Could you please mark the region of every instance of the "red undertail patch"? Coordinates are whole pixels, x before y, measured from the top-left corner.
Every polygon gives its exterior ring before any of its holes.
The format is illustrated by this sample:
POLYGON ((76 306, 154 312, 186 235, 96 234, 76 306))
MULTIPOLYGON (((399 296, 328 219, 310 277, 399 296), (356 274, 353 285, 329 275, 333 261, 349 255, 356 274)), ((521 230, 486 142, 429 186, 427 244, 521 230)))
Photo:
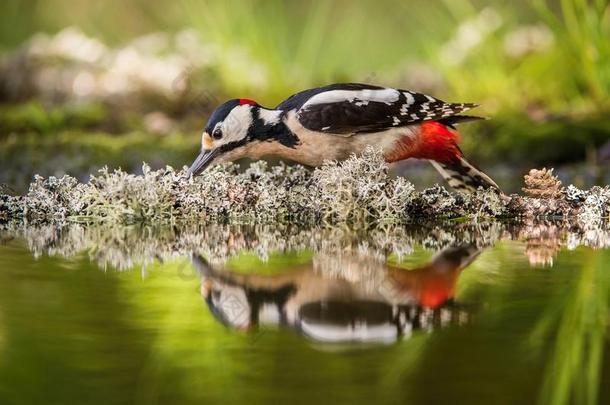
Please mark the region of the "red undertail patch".
POLYGON ((454 163, 462 154, 458 146, 459 138, 459 133, 436 121, 429 121, 421 124, 419 131, 415 136, 411 134, 406 135, 396 142, 392 151, 386 155, 386 161, 393 162, 410 158, 427 159, 433 160, 444 163, 454 163))
POLYGON ((453 162, 462 155, 461 151, 458 146, 459 138, 459 133, 436 121, 430 121, 422 124, 421 127, 419 149, 416 157, 424 159, 429 159, 445 163, 453 162))

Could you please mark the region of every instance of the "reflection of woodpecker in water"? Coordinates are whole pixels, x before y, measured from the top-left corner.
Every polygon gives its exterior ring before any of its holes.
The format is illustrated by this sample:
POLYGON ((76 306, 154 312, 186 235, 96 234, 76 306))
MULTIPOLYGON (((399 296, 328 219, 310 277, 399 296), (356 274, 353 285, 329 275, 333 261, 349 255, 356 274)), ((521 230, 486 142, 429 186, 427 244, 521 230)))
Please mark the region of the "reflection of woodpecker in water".
POLYGON ((249 330, 264 325, 278 325, 290 328, 316 341, 344 343, 389 343, 411 335, 416 330, 428 330, 453 324, 463 324, 469 315, 453 300, 455 286, 461 271, 476 258, 480 250, 470 245, 443 249, 423 266, 410 270, 392 266, 382 261, 356 255, 340 255, 333 261, 331 256, 317 255, 311 264, 297 266, 277 275, 242 274, 214 268, 201 256, 193 256, 193 262, 202 277, 201 292, 207 305, 216 318, 228 327, 239 330, 249 330))

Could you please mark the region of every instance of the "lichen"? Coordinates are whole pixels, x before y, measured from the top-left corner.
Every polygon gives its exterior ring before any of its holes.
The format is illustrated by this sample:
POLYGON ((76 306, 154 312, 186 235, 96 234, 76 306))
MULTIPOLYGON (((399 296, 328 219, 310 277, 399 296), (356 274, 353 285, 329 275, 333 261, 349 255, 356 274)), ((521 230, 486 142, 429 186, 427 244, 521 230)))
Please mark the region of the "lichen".
POLYGON ((584 201, 578 215, 579 219, 584 222, 591 223, 597 223, 610 215, 610 188, 593 187, 586 195, 585 193, 584 201))
POLYGON ((329 162, 318 169, 314 171, 311 184, 312 198, 316 211, 320 212, 324 220, 333 223, 341 222, 360 223, 372 220, 397 222, 406 218, 404 209, 413 197, 414 187, 403 179, 391 179, 388 175, 388 165, 384 160, 380 150, 370 148, 360 157, 352 156, 341 163, 329 162))
POLYGON ((44 178, 36 176, 25 196, 17 197, 0 194, 0 220, 22 219, 32 223, 57 223, 74 222, 97 223, 171 223, 182 222, 215 223, 223 222, 242 223, 358 224, 366 227, 378 223, 406 223, 420 219, 525 217, 578 217, 585 221, 598 221, 610 215, 610 188, 597 187, 584 191, 570 185, 565 191, 550 169, 532 172, 526 178, 526 189, 531 196, 503 195, 494 190, 479 190, 471 194, 453 193, 438 185, 418 191, 404 178, 390 176, 380 151, 370 148, 361 156, 353 156, 342 162, 329 162, 314 170, 282 164, 270 167, 264 161, 253 163, 244 171, 234 164, 215 166, 195 178, 188 176, 185 168, 177 171, 169 166, 159 170, 152 170, 145 164, 140 175, 129 174, 121 170, 102 169, 84 184, 69 176, 44 178))

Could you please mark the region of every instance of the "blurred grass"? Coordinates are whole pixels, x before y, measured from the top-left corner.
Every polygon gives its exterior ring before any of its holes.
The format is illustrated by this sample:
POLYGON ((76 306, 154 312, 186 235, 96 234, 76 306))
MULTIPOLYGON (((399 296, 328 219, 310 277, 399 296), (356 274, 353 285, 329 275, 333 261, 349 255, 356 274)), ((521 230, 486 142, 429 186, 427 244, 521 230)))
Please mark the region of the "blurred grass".
POLYGON ((281 1, 230 1, 226 2, 183 0, 182 4, 190 25, 222 47, 221 78, 229 90, 262 93, 274 103, 287 94, 307 87, 335 81, 356 80, 378 82, 393 85, 418 85, 400 76, 408 73, 410 63, 425 63, 431 71, 439 71, 442 83, 437 91, 447 98, 480 102, 493 112, 500 110, 521 110, 529 105, 541 105, 546 109, 564 114, 608 109, 610 90, 610 10, 607 1, 562 0, 558 5, 538 0, 533 3, 477 2, 466 0, 408 3, 384 0, 374 3, 359 1, 317 2, 288 7, 281 1), (553 41, 538 49, 527 49, 528 31, 519 32, 523 27, 540 29, 528 35, 543 35, 548 28, 552 37, 538 41, 553 41), (518 41, 520 32, 524 48, 521 54, 510 51, 510 41, 518 41), (246 53, 245 63, 235 63, 237 47, 246 53), (260 83, 251 75, 266 71, 267 80, 260 83))
MULTIPOLYGON (((421 30, 411 22, 431 10, 420 1, 411 2, 409 8, 400 2, 383 0, 374 4, 364 1, 352 1, 289 3, 278 1, 246 1, 230 0, 226 2, 183 0, 181 4, 187 16, 189 24, 221 47, 222 80, 230 91, 254 92, 257 96, 262 90, 265 101, 272 103, 279 102, 289 94, 311 86, 340 81, 378 81, 381 74, 393 69, 407 58, 418 54, 426 41, 436 40, 427 29, 421 30), (253 76, 262 75, 266 80, 253 76)), ((435 12, 430 17, 438 18, 439 13, 435 12)))
MULTIPOLYGON (((219 49, 220 79, 226 92, 262 96, 264 102, 273 103, 300 89, 330 82, 359 80, 392 85, 413 84, 409 78, 410 64, 421 64, 440 74, 439 96, 483 103, 490 110, 521 110, 529 104, 539 103, 555 111, 608 110, 610 90, 610 10, 608 0, 506 1, 449 0, 404 2, 396 0, 365 1, 287 2, 276 0, 181 0, 173 3, 137 0, 126 1, 112 0, 94 3, 84 0, 6 0, 0 23, 0 46, 6 49, 15 47, 38 31, 55 32, 66 26, 77 25, 85 32, 113 44, 154 31, 173 32, 187 27, 196 28, 205 42, 214 43, 219 49), (551 43, 541 49, 525 49, 519 54, 511 54, 509 41, 518 41, 519 29, 537 27, 552 32, 551 43)), ((523 46, 533 39, 521 31, 523 46)))
POLYGON ((545 0, 535 0, 534 4, 542 18, 553 30, 561 46, 558 50, 562 61, 567 62, 568 71, 573 74, 567 76, 568 83, 583 89, 597 104, 607 106, 610 87, 610 27, 610 3, 606 0, 589 1, 585 0, 561 0, 561 16, 557 16, 547 4, 545 0), (568 82, 571 77, 572 83, 568 82))
MULTIPOLYGON (((276 0, 180 0, 172 3, 150 0, 92 2, 85 0, 6 0, 0 18, 0 50, 14 49, 38 31, 54 33, 67 26, 76 25, 86 33, 111 45, 120 45, 135 37, 156 31, 175 32, 188 28, 194 29, 205 43, 215 47, 213 74, 207 71, 192 79, 196 94, 205 89, 215 94, 208 102, 212 104, 224 97, 249 97, 271 106, 298 90, 331 82, 359 81, 420 90, 451 101, 470 101, 482 104, 477 113, 494 119, 463 127, 465 152, 478 163, 487 165, 500 161, 525 165, 557 164, 584 160, 610 141, 610 129, 607 118, 610 104, 610 0, 544 0, 488 1, 470 0, 404 1, 392 0, 366 1, 288 2, 276 0)), ((1 106, 0 139, 11 133, 38 133, 45 134, 91 130, 99 140, 102 131, 129 133, 142 130, 141 117, 130 116, 118 124, 108 124, 116 116, 94 105, 75 110, 72 106, 52 108, 33 101, 17 106, 1 106)), ((182 124, 177 132, 197 133, 205 116, 189 121, 175 111, 185 106, 158 106, 182 124)))
POLYGON ((21 104, 11 105, 0 105, 0 134, 8 134, 12 132, 26 132, 31 131, 41 133, 48 133, 61 130, 65 128, 82 129, 90 128, 99 125, 103 122, 107 115, 104 106, 98 103, 80 104, 67 105, 53 108, 47 108, 37 101, 32 101, 21 104))

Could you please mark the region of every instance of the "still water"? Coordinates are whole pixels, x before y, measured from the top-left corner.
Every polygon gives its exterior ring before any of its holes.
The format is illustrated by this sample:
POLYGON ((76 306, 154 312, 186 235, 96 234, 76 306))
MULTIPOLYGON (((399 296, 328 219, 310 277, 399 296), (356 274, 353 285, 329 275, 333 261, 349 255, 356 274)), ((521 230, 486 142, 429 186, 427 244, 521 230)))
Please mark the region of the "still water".
POLYGON ((219 226, 204 228, 37 228, 9 227, 0 233, 0 404, 125 404, 256 403, 565 404, 610 404, 610 369, 608 335, 610 300, 610 234, 604 224, 594 229, 554 224, 455 224, 384 228, 368 231, 219 226))

